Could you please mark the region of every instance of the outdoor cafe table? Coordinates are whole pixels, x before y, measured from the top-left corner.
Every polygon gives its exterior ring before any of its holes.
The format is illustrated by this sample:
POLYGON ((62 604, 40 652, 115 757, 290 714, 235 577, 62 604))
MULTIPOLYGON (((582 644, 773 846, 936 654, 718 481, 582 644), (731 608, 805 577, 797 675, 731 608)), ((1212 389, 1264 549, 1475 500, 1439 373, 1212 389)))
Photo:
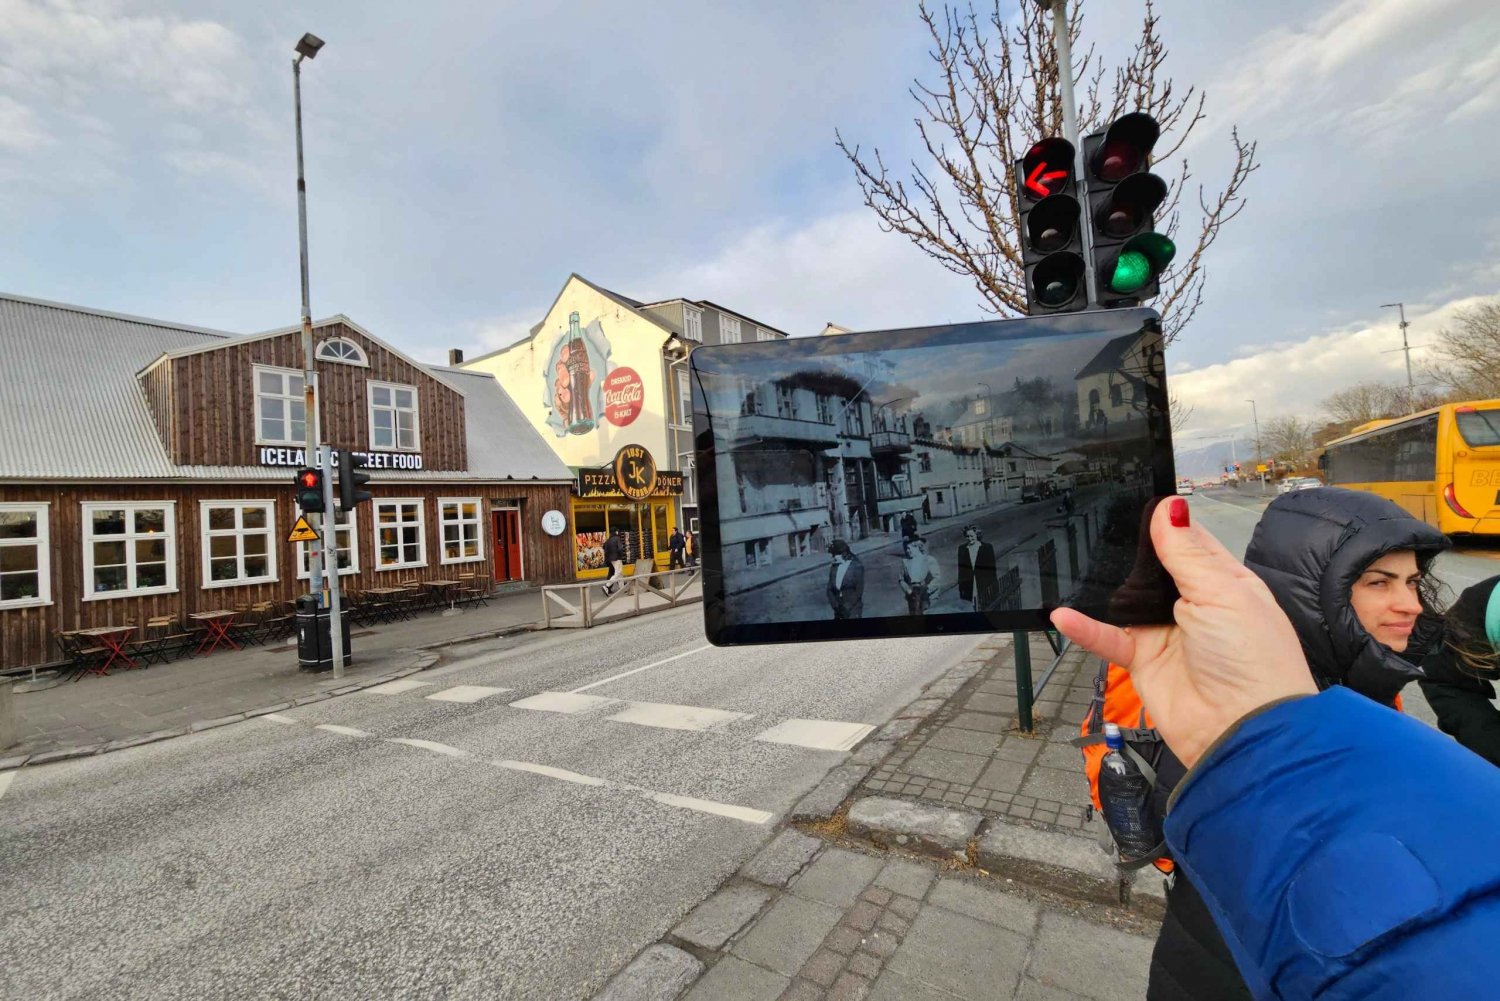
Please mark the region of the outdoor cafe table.
POLYGON ((438 592, 439 601, 448 598, 451 610, 454 606, 449 594, 452 589, 460 585, 461 581, 456 580, 437 579, 422 582, 422 586, 438 592))
MULTIPOLYGON (((410 593, 409 589, 404 587, 378 587, 366 589, 364 593, 368 595, 374 595, 384 598, 389 598, 397 596, 404 596, 410 593)), ((388 608, 387 614, 382 617, 382 621, 390 621, 395 617, 410 618, 409 614, 403 607, 388 608)))
POLYGON ((107 675, 109 667, 117 660, 122 660, 128 668, 136 668, 140 667, 123 649, 124 644, 134 630, 134 626, 107 626, 77 631, 78 635, 89 636, 97 639, 111 652, 103 664, 89 669, 92 673, 107 675))
POLYGON ((217 610, 189 614, 188 618, 202 623, 205 629, 204 637, 195 650, 195 654, 212 653, 222 641, 237 651, 242 648, 227 634, 236 613, 228 610, 217 610))

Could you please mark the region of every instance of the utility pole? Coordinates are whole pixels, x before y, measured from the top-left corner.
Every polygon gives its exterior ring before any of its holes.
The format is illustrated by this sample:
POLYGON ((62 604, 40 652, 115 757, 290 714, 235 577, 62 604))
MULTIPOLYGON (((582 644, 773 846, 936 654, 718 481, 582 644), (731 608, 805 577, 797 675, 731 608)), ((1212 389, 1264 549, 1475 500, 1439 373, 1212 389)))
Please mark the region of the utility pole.
MULTIPOLYGON (((305 462, 310 465, 320 462, 317 443, 319 439, 317 376, 315 369, 314 344, 310 308, 309 271, 307 235, 306 188, 304 173, 301 104, 300 95, 300 63, 305 58, 313 58, 325 43, 309 33, 304 35, 296 45, 297 55, 293 62, 298 205, 301 296, 301 350, 303 355, 305 446, 305 462)), ((310 589, 323 604, 324 576, 323 543, 309 551, 310 589)), ((312 528, 323 538, 321 528, 322 516, 315 513, 308 516, 312 528)), ((325 465, 321 467, 325 478, 331 478, 333 470, 325 465)))
POLYGON ((1251 399, 1246 401, 1252 405, 1252 414, 1256 437, 1256 459, 1257 473, 1264 491, 1266 484, 1265 473, 1258 468, 1264 464, 1264 457, 1255 400, 1251 399))
POLYGON ((1384 304, 1380 308, 1397 308, 1399 312, 1399 328, 1402 336, 1408 387, 1407 412, 1409 413, 1415 410, 1415 401, 1414 384, 1410 360, 1410 348, 1407 336, 1407 329, 1409 325, 1404 316, 1404 302, 1384 304))
MULTIPOLYGON (((1043 10, 1050 10, 1053 17, 1054 47, 1058 73, 1064 137, 1075 149, 1074 176, 1082 181, 1086 174, 1077 118, 1077 106, 1074 94, 1067 0, 1036 0, 1043 10)), ((1089 302, 1097 302, 1096 277, 1094 272, 1091 233, 1091 227, 1080 223, 1080 231, 1084 247, 1086 289, 1089 302)))

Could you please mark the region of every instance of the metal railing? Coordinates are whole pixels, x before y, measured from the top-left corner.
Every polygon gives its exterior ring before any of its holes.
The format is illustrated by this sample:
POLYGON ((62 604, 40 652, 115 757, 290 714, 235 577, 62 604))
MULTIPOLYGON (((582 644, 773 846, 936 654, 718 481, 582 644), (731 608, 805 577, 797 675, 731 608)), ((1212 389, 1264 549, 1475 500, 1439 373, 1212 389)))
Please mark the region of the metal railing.
POLYGON ((1013 632, 1013 643, 1019 724, 1022 733, 1034 733, 1034 705, 1064 656, 1069 652, 1071 645, 1069 640, 1052 630, 1045 630, 1044 634, 1055 655, 1038 682, 1033 686, 1031 670, 1031 653, 1029 643, 1029 631, 1017 631, 1013 632))
POLYGON ((701 581, 702 566, 673 570, 646 569, 632 575, 614 579, 621 584, 613 593, 605 594, 602 586, 607 582, 599 580, 543 586, 542 588, 544 628, 588 628, 601 621, 625 618, 674 607, 702 599, 701 588, 691 595, 686 592, 701 581))

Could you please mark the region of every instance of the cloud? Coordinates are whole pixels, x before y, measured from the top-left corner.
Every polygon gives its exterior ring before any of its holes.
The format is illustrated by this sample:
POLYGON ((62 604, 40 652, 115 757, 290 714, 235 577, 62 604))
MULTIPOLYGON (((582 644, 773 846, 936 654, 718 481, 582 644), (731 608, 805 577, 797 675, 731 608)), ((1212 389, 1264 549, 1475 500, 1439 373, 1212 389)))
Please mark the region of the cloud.
MULTIPOLYGON (((1168 377, 1173 395, 1194 409, 1189 431, 1193 434, 1230 430, 1251 421, 1251 398, 1262 423, 1275 416, 1318 417, 1324 398, 1360 382, 1372 381, 1405 384, 1406 372, 1394 311, 1389 321, 1378 325, 1333 330, 1298 341, 1285 341, 1258 348, 1231 361, 1182 370, 1172 369, 1168 377)), ((1434 307, 1408 304, 1407 315, 1413 350, 1413 372, 1419 385, 1424 381, 1421 366, 1424 350, 1442 327, 1451 323, 1455 312, 1487 300, 1474 295, 1434 307)))
POLYGON ((31 108, 5 95, 0 94, 0 149, 26 153, 53 142, 52 138, 31 108))

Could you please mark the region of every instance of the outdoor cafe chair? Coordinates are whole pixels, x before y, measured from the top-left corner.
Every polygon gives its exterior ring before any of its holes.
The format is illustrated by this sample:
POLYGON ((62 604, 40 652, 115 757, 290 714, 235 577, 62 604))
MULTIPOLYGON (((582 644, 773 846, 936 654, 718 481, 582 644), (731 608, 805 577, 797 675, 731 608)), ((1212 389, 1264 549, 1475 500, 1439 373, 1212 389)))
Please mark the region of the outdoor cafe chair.
POLYGON ((69 661, 73 682, 79 680, 83 674, 101 667, 110 652, 108 648, 91 642, 88 638, 80 636, 77 631, 61 630, 55 633, 56 642, 64 657, 69 661))
POLYGON ((149 618, 141 632, 143 638, 141 643, 150 643, 153 652, 147 656, 154 656, 161 662, 185 656, 191 657, 198 638, 171 615, 157 615, 149 618))

